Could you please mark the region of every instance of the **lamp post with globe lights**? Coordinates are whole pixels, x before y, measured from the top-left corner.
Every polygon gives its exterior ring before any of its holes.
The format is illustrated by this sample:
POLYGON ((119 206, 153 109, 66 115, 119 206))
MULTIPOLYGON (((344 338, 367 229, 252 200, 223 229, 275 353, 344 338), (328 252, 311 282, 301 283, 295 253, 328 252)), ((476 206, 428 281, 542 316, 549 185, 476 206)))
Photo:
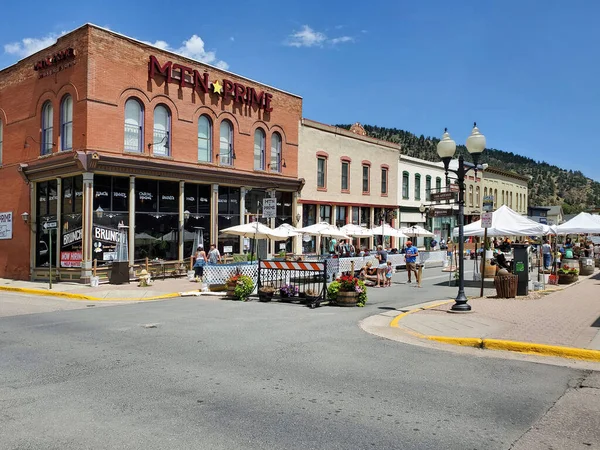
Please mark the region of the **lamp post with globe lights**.
POLYGON ((464 212, 465 176, 470 170, 474 170, 476 179, 478 170, 484 170, 484 166, 478 166, 479 157, 484 150, 486 145, 486 141, 485 136, 480 133, 475 122, 471 134, 466 141, 466 145, 468 152, 473 156, 473 163, 465 162, 462 153, 458 158, 458 165, 457 169, 450 169, 449 165, 456 151, 456 145, 455 141, 451 139, 446 128, 442 138, 437 145, 437 152, 444 164, 446 175, 450 172, 454 173, 457 177, 457 181, 459 186, 459 196, 458 200, 459 208, 458 217, 459 235, 458 239, 459 243, 459 290, 454 304, 451 308, 450 312, 467 312, 471 311, 471 307, 467 302, 467 298, 464 291, 464 212))

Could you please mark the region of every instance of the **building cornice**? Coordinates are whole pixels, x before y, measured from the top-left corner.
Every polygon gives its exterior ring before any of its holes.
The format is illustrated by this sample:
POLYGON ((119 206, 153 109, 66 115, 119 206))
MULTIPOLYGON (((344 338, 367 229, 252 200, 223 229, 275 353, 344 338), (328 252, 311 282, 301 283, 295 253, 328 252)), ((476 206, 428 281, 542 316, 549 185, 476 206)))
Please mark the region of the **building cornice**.
POLYGON ((400 144, 396 144, 388 141, 385 141, 353 133, 345 129, 325 124, 304 118, 301 121, 302 126, 312 128, 353 139, 362 141, 388 148, 400 152, 401 148, 400 144))

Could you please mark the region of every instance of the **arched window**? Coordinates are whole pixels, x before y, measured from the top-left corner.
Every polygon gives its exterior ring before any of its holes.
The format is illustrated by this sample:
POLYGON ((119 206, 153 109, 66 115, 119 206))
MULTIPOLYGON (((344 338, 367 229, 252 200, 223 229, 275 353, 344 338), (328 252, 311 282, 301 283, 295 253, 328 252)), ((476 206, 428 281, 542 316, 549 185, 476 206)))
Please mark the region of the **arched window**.
POLYGON ((487 197, 488 195, 488 190, 486 186, 484 189, 484 197, 487 197))
POLYGON ((280 172, 282 171, 282 139, 280 133, 274 132, 271 137, 271 163, 270 167, 271 171, 280 172))
POLYGON ((47 101, 42 108, 42 122, 41 127, 42 133, 41 150, 41 155, 49 154, 52 152, 53 140, 53 108, 51 102, 47 101))
POLYGON ((498 197, 498 192, 496 188, 494 191, 494 209, 497 209, 498 197))
POLYGON ((503 189, 501 192, 501 201, 502 199, 501 205, 504 205, 505 203, 505 192, 503 189))
POLYGON ((481 207, 480 189, 480 188, 481 187, 477 186, 475 191, 475 195, 476 199, 475 200, 475 207, 479 208, 480 207, 481 207))
POLYGON ((161 156, 170 156, 170 110, 164 105, 158 105, 154 111, 154 118, 153 143, 153 154, 161 156))
POLYGON ((201 115, 198 120, 198 161, 208 162, 212 162, 212 123, 209 117, 205 115, 201 115))
POLYGON ((72 149, 73 105, 73 103, 71 95, 65 95, 61 103, 61 122, 60 126, 61 138, 61 150, 63 151, 72 149))
POLYGON ((471 185, 469 185, 468 194, 468 202, 470 207, 473 207, 473 186, 471 185))
POLYGON ((126 101, 125 106, 124 138, 124 151, 133 152, 143 152, 143 108, 141 103, 135 98, 131 98, 126 101))
POLYGON ((426 201, 430 201, 431 199, 431 190, 432 188, 431 183, 432 179, 430 175, 426 175, 426 184, 425 188, 426 196, 426 201))
POLYGON ((421 198, 421 183, 420 185, 421 178, 420 174, 415 174, 414 196, 415 201, 416 200, 420 200, 421 198))
POLYGON ((227 120, 223 120, 220 125, 220 141, 219 146, 220 164, 227 165, 232 165, 235 158, 233 147, 233 127, 231 123, 227 120))
POLYGON ((404 199, 408 199, 409 197, 409 173, 405 171, 402 174, 402 198, 404 199))
POLYGON ((266 148, 265 150, 266 143, 266 139, 265 132, 260 128, 256 128, 254 135, 254 170, 265 170, 265 158, 266 148))
POLYGON ((510 201, 510 208, 513 208, 513 193, 511 190, 510 195, 509 199, 510 197, 509 203, 510 201))

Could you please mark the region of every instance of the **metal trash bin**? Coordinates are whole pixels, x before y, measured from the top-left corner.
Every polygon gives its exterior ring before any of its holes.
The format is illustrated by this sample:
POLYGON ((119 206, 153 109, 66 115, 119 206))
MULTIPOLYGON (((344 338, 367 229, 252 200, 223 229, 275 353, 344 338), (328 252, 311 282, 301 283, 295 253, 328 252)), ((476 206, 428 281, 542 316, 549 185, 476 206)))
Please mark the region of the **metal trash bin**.
POLYGON ((593 258, 587 257, 581 257, 579 260, 579 274, 582 275, 591 275, 593 274, 595 269, 594 266, 594 262, 593 258))
POLYGON ((500 275, 494 277, 494 285, 496 289, 497 295, 500 298, 516 298, 517 293, 518 281, 519 278, 518 275, 500 275))

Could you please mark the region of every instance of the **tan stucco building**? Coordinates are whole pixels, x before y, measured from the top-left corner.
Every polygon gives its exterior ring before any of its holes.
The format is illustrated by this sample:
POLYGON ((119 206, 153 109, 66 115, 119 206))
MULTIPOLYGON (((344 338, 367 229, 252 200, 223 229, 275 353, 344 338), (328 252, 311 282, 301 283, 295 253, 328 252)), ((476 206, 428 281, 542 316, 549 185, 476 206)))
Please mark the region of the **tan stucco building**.
MULTIPOLYGON (((528 207, 528 185, 529 177, 506 171, 492 167, 488 167, 484 173, 483 178, 483 196, 494 196, 494 210, 505 204, 518 213, 523 215, 527 215, 528 207)), ((478 203, 480 208, 482 203, 478 203)))
MULTIPOLYGON (((350 131, 302 118, 299 139, 299 177, 306 181, 298 199, 301 215, 298 225, 305 226, 324 221, 341 226, 352 223, 370 228, 381 225, 382 221, 391 226, 396 225, 398 205, 398 163, 400 152, 400 145, 367 137, 359 124, 355 124, 350 131)), ((314 252, 321 247, 317 239, 302 243, 304 252, 314 252)), ((361 239, 360 245, 371 248, 380 238, 361 239)))

